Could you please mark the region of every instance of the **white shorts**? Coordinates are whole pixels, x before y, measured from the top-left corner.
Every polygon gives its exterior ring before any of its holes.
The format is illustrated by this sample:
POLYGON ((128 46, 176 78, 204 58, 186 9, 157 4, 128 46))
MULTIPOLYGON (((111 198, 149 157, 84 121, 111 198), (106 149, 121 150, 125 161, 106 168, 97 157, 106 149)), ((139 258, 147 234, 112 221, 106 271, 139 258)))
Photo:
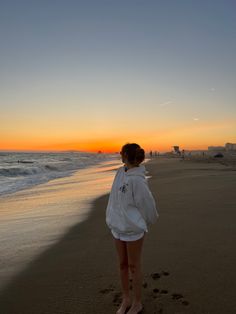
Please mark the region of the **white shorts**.
POLYGON ((111 230, 111 232, 115 239, 119 239, 119 240, 127 242, 130 241, 136 241, 140 239, 144 236, 145 232, 140 233, 138 234, 130 235, 118 233, 113 230, 111 230))

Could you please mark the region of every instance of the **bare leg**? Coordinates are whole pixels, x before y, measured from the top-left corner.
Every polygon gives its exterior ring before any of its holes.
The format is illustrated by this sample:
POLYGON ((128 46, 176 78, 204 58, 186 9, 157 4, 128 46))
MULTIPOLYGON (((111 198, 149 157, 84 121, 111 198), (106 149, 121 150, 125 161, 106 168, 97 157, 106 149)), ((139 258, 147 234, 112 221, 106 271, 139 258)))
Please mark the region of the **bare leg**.
POLYGON ((115 240, 115 244, 119 259, 119 266, 121 283, 123 296, 122 304, 121 305, 117 312, 117 314, 124 314, 129 306, 130 306, 129 285, 129 271, 128 260, 127 247, 126 242, 116 239, 115 240))
POLYGON ((133 281, 134 298, 133 303, 131 308, 128 312, 128 314, 135 314, 139 313, 142 309, 141 297, 142 287, 142 281, 141 260, 141 256, 144 238, 144 237, 136 241, 133 241, 127 242, 127 247, 129 266, 130 271, 132 275, 133 281))

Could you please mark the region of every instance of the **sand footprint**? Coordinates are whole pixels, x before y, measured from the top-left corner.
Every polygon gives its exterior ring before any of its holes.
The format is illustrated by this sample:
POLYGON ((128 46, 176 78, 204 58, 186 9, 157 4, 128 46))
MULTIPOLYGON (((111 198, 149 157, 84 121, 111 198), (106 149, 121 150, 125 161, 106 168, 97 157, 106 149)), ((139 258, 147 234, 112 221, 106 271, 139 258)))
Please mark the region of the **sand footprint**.
MULTIPOLYGON (((152 290, 152 292, 151 297, 154 299, 161 297, 161 295, 168 295, 174 300, 180 301, 182 305, 187 306, 189 305, 189 302, 183 298, 185 297, 180 293, 176 293, 168 294, 170 293, 169 291, 165 289, 162 289, 155 287, 152 290)), ((163 270, 159 272, 151 273, 149 276, 155 281, 159 279, 163 276, 169 276, 170 274, 168 271, 164 270, 163 270)), ((144 282, 143 285, 144 288, 147 288, 148 286, 147 282, 144 282)), ((160 308, 156 313, 161 313, 163 312, 163 308, 160 308)))
POLYGON ((172 299, 177 300, 184 298, 183 297, 183 295, 178 293, 173 293, 172 295, 172 299))
POLYGON ((117 294, 116 292, 113 298, 113 304, 116 306, 120 305, 120 304, 122 301, 122 295, 119 291, 117 294))
POLYGON ((112 288, 106 288, 99 291, 101 294, 107 294, 114 291, 114 289, 112 288))
POLYGON ((112 293, 113 297, 113 300, 112 301, 115 306, 119 305, 121 303, 122 299, 122 293, 120 292, 116 292, 114 287, 115 286, 111 285, 107 288, 103 289, 99 291, 100 293, 106 295, 112 293))
POLYGON ((156 280, 162 277, 161 276, 159 273, 154 273, 152 274, 151 275, 152 279, 156 280))
POLYGON ((101 289, 99 292, 102 294, 107 294, 114 291, 114 287, 111 283, 108 287, 108 288, 101 289))
POLYGON ((158 288, 154 288, 153 291, 155 293, 159 293, 159 289, 158 288))
POLYGON ((172 295, 172 299, 175 300, 181 300, 183 305, 188 306, 189 304, 190 303, 186 300, 183 300, 183 298, 184 298, 182 294, 177 293, 173 293, 172 295))
POLYGON ((146 289, 148 285, 147 282, 145 282, 142 284, 143 288, 145 288, 146 289))
POLYGON ((189 304, 189 302, 185 300, 183 300, 182 303, 183 305, 188 306, 189 304))
POLYGON ((156 272, 158 273, 152 273, 151 275, 152 279, 156 280, 160 278, 162 277, 160 276, 168 276, 171 274, 167 271, 163 271, 162 269, 161 273, 156 272))

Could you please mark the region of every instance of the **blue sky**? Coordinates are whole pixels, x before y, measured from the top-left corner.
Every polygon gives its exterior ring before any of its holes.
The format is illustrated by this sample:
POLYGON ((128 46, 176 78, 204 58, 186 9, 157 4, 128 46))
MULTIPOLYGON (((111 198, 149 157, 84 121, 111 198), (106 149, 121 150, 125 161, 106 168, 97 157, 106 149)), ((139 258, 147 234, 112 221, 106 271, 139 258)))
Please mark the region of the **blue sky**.
MULTIPOLYGON (((1 147, 20 147, 20 143, 24 143, 24 147, 30 146, 32 142, 39 143, 48 138, 49 146, 61 141, 61 145, 87 139, 91 140, 97 137, 109 139, 108 134, 114 134, 118 141, 118 134, 132 138, 138 133, 142 142, 153 133, 152 141, 159 142, 158 134, 165 137, 168 144, 175 140, 188 146, 192 137, 186 138, 186 132, 193 132, 193 141, 198 147, 213 144, 222 144, 226 141, 236 141, 235 125, 236 119, 235 93, 236 87, 236 3, 232 1, 158 1, 51 1, 0 1, 0 106, 1 114, 0 135, 10 140, 1 147)), ((151 138, 146 146, 152 147, 151 138)))

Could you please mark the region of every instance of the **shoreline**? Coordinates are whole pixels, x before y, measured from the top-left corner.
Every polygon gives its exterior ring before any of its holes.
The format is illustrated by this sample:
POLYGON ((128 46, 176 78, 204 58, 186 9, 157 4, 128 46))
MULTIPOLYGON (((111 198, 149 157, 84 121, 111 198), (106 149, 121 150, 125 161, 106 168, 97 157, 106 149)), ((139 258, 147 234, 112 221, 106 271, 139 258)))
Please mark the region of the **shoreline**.
POLYGON ((67 232, 72 227, 87 219, 92 207, 92 201, 109 190, 113 175, 112 171, 116 167, 117 161, 106 161, 102 163, 76 171, 73 175, 49 181, 15 193, 0 198, 0 292, 4 286, 32 261, 36 259, 46 250, 59 241, 67 232))
MULTIPOLYGON (((105 163, 110 162, 115 164, 118 159, 117 157, 117 160, 113 157, 111 157, 106 159, 98 161, 95 163, 88 164, 84 167, 81 166, 77 168, 69 170, 65 170, 64 172, 52 173, 51 172, 52 177, 48 176, 47 178, 35 178, 35 176, 29 177, 30 181, 31 182, 24 182, 24 186, 20 187, 16 185, 17 182, 15 182, 15 186, 10 190, 8 190, 0 191, 0 199, 3 198, 13 196, 14 198, 14 194, 22 191, 26 191, 35 187, 39 186, 43 184, 46 184, 52 181, 56 180, 70 177, 74 176, 77 172, 85 170, 96 167, 98 168, 103 166, 102 165, 105 163)), ((24 162, 27 163, 34 163, 32 162, 24 162)), ((22 184, 23 180, 22 182, 19 182, 22 184)))
MULTIPOLYGON (((235 280, 233 282, 235 254, 234 245, 236 238, 236 231, 234 226, 235 208, 234 186, 236 181, 235 172, 223 171, 224 166, 212 164, 185 163, 175 159, 156 158, 150 161, 145 165, 151 176, 149 184, 154 196, 158 201, 160 216, 157 223, 151 227, 145 240, 143 256, 143 265, 144 277, 143 300, 145 313, 152 313, 220 314, 224 313, 233 314, 236 308, 235 293, 235 280)), ((87 219, 71 228, 57 243, 50 247, 35 260, 23 271, 17 275, 0 296, 0 312, 7 314, 19 313, 24 314, 89 313, 115 313, 120 297, 120 287, 118 274, 116 253, 114 248, 111 234, 105 223, 105 210, 108 199, 108 194, 96 198, 87 219)))

